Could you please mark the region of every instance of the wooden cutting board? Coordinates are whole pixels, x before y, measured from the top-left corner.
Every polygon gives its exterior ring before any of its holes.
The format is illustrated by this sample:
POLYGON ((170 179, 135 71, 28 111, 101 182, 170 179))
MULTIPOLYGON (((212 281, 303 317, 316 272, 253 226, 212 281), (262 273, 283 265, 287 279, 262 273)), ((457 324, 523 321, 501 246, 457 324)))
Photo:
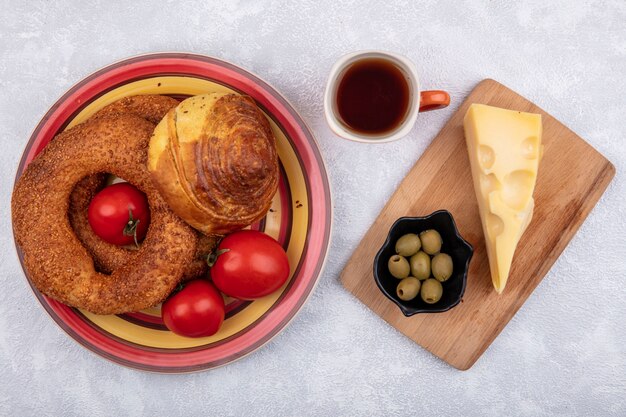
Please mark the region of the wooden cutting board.
POLYGON ((362 240, 341 274, 341 281, 348 290, 395 328, 449 364, 461 370, 469 369, 498 335, 540 282, 576 232, 607 187, 615 173, 615 168, 609 161, 573 132, 537 106, 494 80, 487 79, 479 83, 433 141, 402 182, 362 240), (536 188, 534 216, 517 249, 506 288, 500 296, 493 289, 463 131, 463 117, 471 103, 481 103, 504 108, 542 114, 544 155, 540 164, 536 188), (425 215, 439 209, 447 209, 452 213, 462 236, 474 246, 475 250, 470 266, 466 291, 462 303, 448 312, 436 314, 419 314, 408 318, 380 292, 374 281, 372 267, 374 257, 384 241, 391 225, 399 217, 425 215))

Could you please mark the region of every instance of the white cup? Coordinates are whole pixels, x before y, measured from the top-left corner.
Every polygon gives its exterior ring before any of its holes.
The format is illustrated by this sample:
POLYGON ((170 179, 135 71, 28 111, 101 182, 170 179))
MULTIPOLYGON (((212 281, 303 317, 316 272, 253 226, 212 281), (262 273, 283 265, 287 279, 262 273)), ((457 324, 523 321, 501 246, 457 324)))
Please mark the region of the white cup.
POLYGON ((372 143, 381 143, 393 141, 406 136, 415 124, 418 113, 447 107, 451 99, 447 92, 439 90, 421 91, 417 70, 413 63, 403 56, 388 52, 370 50, 356 52, 343 56, 333 65, 327 82, 324 99, 324 111, 327 122, 334 133, 343 138, 359 142, 372 143), (345 73, 351 66, 360 61, 371 59, 376 59, 388 61, 401 71, 405 78, 409 89, 409 105, 404 117, 397 127, 383 133, 365 133, 352 129, 342 120, 337 107, 337 93, 338 87, 345 73))

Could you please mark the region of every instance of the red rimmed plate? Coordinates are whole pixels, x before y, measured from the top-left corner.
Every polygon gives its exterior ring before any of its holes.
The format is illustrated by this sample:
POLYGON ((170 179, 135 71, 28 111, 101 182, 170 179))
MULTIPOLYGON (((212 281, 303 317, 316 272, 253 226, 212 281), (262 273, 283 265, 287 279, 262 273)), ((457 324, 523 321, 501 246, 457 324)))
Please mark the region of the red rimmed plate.
POLYGON ((263 345, 284 328, 304 304, 314 287, 323 266, 330 237, 331 219, 330 191, 324 165, 312 134, 298 114, 282 96, 258 77, 236 66, 214 58, 192 54, 162 53, 135 57, 111 65, 82 80, 53 105, 33 133, 25 149, 16 177, 17 179, 29 163, 56 134, 84 120, 101 108, 122 97, 139 94, 163 94, 181 97, 211 92, 229 91, 251 96, 265 113, 275 133, 281 165, 281 182, 269 213, 262 221, 252 226, 276 238, 287 251, 293 275, 279 292, 252 302, 228 300, 227 317, 221 330, 214 336, 196 339, 180 337, 166 330, 161 320, 159 307, 131 314, 100 316, 66 306, 44 296, 33 287, 35 294, 48 313, 71 337, 98 355, 123 365, 148 371, 172 373, 198 371, 220 366, 242 357, 263 345))

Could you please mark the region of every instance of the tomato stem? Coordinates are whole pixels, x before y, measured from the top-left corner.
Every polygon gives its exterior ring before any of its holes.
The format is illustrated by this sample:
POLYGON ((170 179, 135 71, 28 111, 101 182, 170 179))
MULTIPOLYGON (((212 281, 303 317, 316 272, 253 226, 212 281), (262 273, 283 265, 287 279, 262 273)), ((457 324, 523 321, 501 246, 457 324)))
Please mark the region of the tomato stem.
POLYGON ((219 249, 221 250, 213 251, 208 255, 206 260, 209 267, 209 268, 213 267, 216 262, 218 257, 223 254, 230 251, 230 249, 219 249))
POLYGON ((137 236, 137 228, 140 222, 140 219, 134 219, 133 217, 132 210, 129 206, 129 219, 126 225, 123 230, 123 235, 126 236, 133 236, 133 239, 136 246, 139 247, 137 236))

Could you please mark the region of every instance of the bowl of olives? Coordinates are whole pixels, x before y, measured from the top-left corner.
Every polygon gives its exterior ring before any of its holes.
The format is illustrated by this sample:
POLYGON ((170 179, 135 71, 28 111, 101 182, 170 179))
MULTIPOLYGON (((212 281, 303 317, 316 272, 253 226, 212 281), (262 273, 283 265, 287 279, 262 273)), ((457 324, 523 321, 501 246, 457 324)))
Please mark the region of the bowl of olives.
POLYGON ((473 254, 473 247, 461 237, 451 214, 445 210, 440 210, 424 217, 402 217, 393 224, 383 245, 378 252, 374 260, 373 272, 376 283, 385 296, 395 303, 406 317, 419 313, 436 313, 446 311, 459 304, 464 294, 469 264, 473 254))

